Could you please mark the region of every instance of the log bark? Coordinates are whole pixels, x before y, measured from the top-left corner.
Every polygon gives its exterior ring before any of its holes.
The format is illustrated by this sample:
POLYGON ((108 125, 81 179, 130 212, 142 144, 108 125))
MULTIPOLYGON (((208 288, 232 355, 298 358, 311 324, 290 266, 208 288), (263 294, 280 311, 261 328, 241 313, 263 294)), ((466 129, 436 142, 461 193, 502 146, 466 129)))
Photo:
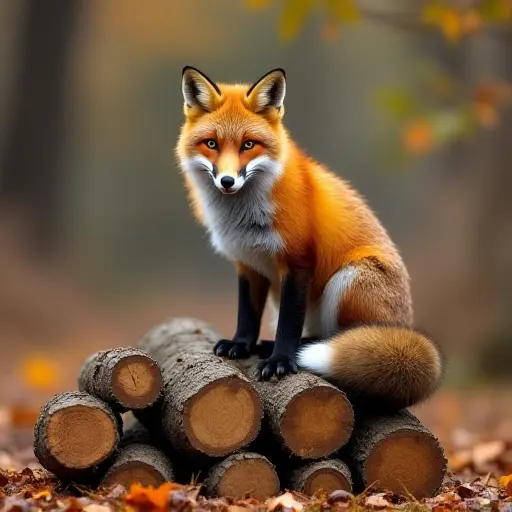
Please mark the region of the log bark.
POLYGON ((352 492, 352 478, 350 470, 346 464, 340 460, 336 459, 325 459, 327 460, 317 461, 312 463, 304 464, 296 468, 288 474, 286 480, 287 486, 290 490, 302 493, 311 496, 320 491, 329 494, 336 490, 344 490, 348 492, 352 492))
POLYGON ((210 344, 205 341, 211 334, 208 325, 194 319, 179 318, 168 321, 152 329, 139 343, 139 348, 151 355, 161 366, 165 389, 163 402, 160 410, 156 406, 135 416, 147 425, 160 418, 162 433, 175 449, 188 454, 221 457, 245 447, 255 439, 260 429, 263 410, 259 396, 249 379, 236 367, 213 355, 210 344))
POLYGON ((433 496, 441 487, 447 468, 447 461, 442 447, 436 437, 409 411, 404 410, 396 414, 387 416, 372 416, 368 414, 358 414, 353 436, 346 448, 345 460, 350 461, 353 476, 359 488, 355 491, 361 491, 371 485, 376 489, 387 489, 398 494, 410 494, 419 499, 433 496))
POLYGON ((160 368, 153 358, 141 350, 134 348, 117 348, 94 353, 86 360, 79 373, 78 382, 79 390, 93 395, 105 401, 117 411, 122 412, 132 409, 142 409, 150 406, 157 401, 161 393, 163 382, 160 368))
POLYGON ((243 452, 231 455, 210 469, 204 482, 204 486, 207 496, 214 497, 230 497, 236 499, 242 499, 248 497, 263 500, 278 494, 280 489, 280 484, 278 476, 272 463, 265 457, 259 454, 250 452, 243 452))
MULTIPOLYGON (((275 446, 279 451, 280 447, 290 455, 305 459, 316 459, 330 456, 346 444, 352 432, 354 421, 354 414, 351 404, 344 393, 323 379, 307 372, 289 375, 279 381, 265 382, 256 382, 255 375, 257 356, 249 359, 233 361, 225 360, 225 364, 237 367, 250 379, 259 394, 264 406, 266 429, 271 431, 261 448, 266 455, 269 447, 274 451, 271 438, 275 438, 280 446, 275 446)), ((158 360, 162 360, 169 354, 179 350, 191 350, 193 345, 195 352, 200 352, 207 357, 212 357, 213 346, 222 337, 213 327, 199 320, 191 318, 175 319, 172 326, 154 328, 156 335, 140 347, 154 355, 158 360), (170 334, 164 334, 165 329, 183 330, 179 336, 174 336, 172 345, 155 341, 170 334)))
POLYGON ((54 397, 43 407, 34 429, 34 452, 41 465, 61 479, 68 479, 79 478, 95 472, 97 468, 115 452, 121 437, 121 418, 104 402, 90 395, 80 392, 65 392, 54 397))

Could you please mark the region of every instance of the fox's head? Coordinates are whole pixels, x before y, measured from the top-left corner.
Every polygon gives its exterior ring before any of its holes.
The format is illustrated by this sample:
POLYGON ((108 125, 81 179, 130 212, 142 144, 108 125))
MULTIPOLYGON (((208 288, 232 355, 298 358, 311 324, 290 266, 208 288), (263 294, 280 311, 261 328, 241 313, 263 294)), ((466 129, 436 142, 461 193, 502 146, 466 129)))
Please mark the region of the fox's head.
POLYGON ((188 66, 183 69, 182 90, 184 101, 185 122, 182 127, 177 150, 181 165, 194 181, 206 182, 204 186, 215 187, 224 194, 235 194, 247 183, 262 180, 269 184, 281 173, 284 156, 286 135, 281 120, 284 113, 283 103, 286 89, 285 71, 279 68, 270 71, 252 85, 238 84, 216 84, 200 71, 188 66))

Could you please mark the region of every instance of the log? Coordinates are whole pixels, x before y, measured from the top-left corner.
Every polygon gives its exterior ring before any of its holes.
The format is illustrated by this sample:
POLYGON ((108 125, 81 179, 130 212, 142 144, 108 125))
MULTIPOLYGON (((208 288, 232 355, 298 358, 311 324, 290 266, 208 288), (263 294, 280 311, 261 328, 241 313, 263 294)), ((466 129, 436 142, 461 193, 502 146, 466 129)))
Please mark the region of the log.
POLYGON ((234 499, 243 499, 247 497, 263 500, 278 494, 280 489, 280 484, 278 476, 272 463, 265 457, 259 454, 251 452, 243 452, 231 455, 211 468, 208 473, 204 483, 207 496, 212 497, 230 497, 234 499))
MULTIPOLYGON (((246 360, 226 361, 225 363, 239 368, 252 382, 263 402, 267 430, 271 430, 271 436, 265 436, 267 448, 272 443, 269 437, 276 438, 280 446, 290 455, 305 459, 316 459, 330 456, 348 442, 354 423, 354 414, 351 404, 343 392, 320 377, 306 372, 288 375, 283 379, 276 381, 258 382, 255 378, 255 371, 258 358, 252 357, 246 360)), ((187 332, 178 341, 182 344, 180 348, 202 352, 207 355, 212 354, 214 345, 222 336, 212 327, 197 319, 186 318, 175 320, 187 326, 187 332), (193 337, 189 332, 201 331, 193 337)), ((157 343, 154 339, 143 346, 145 350, 154 354, 157 360, 174 349, 167 343, 157 343)))
POLYGON ((419 499, 433 496, 441 487, 447 468, 447 462, 444 451, 437 438, 409 411, 404 410, 396 414, 375 416, 358 413, 354 433, 346 449, 346 460, 351 462, 351 470, 359 488, 358 492, 370 486, 376 489, 386 489, 399 494, 410 494, 419 499))
MULTIPOLYGON (((318 459, 331 456, 348 442, 354 427, 354 411, 345 393, 323 379, 307 372, 300 372, 296 374, 290 374, 279 380, 271 381, 253 382, 262 399, 265 413, 265 435, 260 439, 274 450, 283 450, 286 454, 302 459, 318 459)), ((237 365, 252 379, 259 358, 252 357, 248 359, 235 361, 237 365)), ((262 447, 265 454, 268 450, 262 447)))
POLYGON ((348 492, 352 492, 352 479, 350 470, 346 464, 340 460, 336 459, 325 459, 327 460, 316 461, 312 463, 304 464, 296 468, 287 475, 287 486, 290 490, 302 493, 311 496, 320 491, 329 494, 336 490, 344 490, 348 492))
POLYGON ((43 407, 34 428, 34 452, 41 465, 61 479, 70 479, 94 473, 97 468, 113 454, 117 447, 121 437, 121 428, 122 422, 120 416, 115 412, 104 402, 92 396, 82 392, 65 392, 54 397, 43 407))
POLYGON ((86 360, 79 373, 78 382, 79 390, 93 395, 103 400, 116 410, 122 412, 132 409, 142 409, 152 405, 157 401, 161 393, 163 382, 161 372, 157 362, 150 356, 137 348, 116 348, 111 350, 100 351, 92 355, 86 360))
POLYGON ((154 357, 161 367, 165 389, 161 409, 153 407, 136 415, 143 423, 148 424, 159 418, 163 435, 176 450, 191 455, 222 457, 247 446, 256 438, 260 430, 263 408, 258 393, 248 378, 236 367, 227 363, 213 354, 210 345, 204 342, 209 330, 207 325, 194 319, 178 318, 169 320, 148 332, 139 343, 139 348, 154 357))

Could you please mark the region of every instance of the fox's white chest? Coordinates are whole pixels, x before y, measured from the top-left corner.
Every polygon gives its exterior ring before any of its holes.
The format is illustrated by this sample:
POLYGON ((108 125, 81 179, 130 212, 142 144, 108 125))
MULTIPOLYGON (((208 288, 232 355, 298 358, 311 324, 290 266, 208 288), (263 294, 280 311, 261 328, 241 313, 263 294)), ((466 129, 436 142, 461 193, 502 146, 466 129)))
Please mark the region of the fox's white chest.
POLYGON ((240 261, 257 271, 272 281, 277 278, 277 267, 275 261, 275 255, 284 248, 282 237, 273 229, 273 222, 274 208, 263 191, 251 190, 250 184, 235 195, 225 196, 216 190, 210 190, 204 194, 203 211, 211 243, 215 250, 225 255, 228 259, 240 261))

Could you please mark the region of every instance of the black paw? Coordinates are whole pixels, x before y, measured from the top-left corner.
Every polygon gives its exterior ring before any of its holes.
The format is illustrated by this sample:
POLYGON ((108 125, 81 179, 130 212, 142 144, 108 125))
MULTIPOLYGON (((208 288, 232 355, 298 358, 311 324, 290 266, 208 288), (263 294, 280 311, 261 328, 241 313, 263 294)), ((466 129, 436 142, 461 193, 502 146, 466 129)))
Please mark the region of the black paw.
POLYGON ((235 342, 226 339, 222 339, 217 342, 213 350, 215 355, 222 357, 227 357, 230 359, 244 359, 249 358, 251 354, 250 349, 248 344, 244 342, 235 342))
POLYGON ((257 376, 259 380, 268 380, 274 375, 279 379, 290 373, 297 373, 298 369, 294 360, 286 355, 276 355, 260 362, 257 367, 257 376))

